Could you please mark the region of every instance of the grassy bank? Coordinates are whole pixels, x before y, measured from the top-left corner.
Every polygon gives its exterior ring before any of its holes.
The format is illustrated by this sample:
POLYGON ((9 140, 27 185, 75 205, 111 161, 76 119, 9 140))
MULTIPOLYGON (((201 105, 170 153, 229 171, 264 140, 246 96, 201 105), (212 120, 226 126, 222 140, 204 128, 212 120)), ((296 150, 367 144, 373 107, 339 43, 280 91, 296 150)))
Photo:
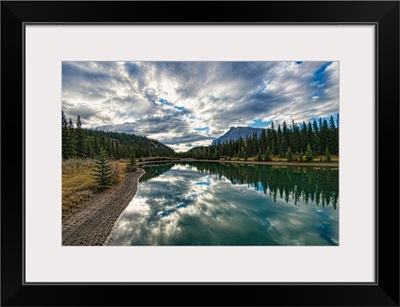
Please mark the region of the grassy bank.
POLYGON ((329 160, 328 162, 325 156, 319 156, 315 157, 312 161, 300 161, 300 159, 292 159, 290 162, 288 159, 277 156, 271 156, 271 161, 258 160, 257 158, 253 157, 247 159, 234 157, 233 158, 227 157, 223 157, 217 160, 211 159, 197 159, 187 158, 180 160, 186 162, 190 161, 209 162, 232 163, 241 164, 257 164, 261 165, 282 166, 299 166, 326 167, 330 167, 339 168, 339 156, 331 156, 330 162, 329 160))
MULTIPOLYGON (((64 216, 70 213, 75 209, 80 207, 84 203, 90 200, 93 194, 98 193, 93 176, 93 172, 95 168, 95 161, 92 159, 69 159, 62 162, 62 215, 64 216)), ((127 161, 122 160, 118 161, 110 161, 112 171, 113 183, 116 183, 124 180, 127 161)))

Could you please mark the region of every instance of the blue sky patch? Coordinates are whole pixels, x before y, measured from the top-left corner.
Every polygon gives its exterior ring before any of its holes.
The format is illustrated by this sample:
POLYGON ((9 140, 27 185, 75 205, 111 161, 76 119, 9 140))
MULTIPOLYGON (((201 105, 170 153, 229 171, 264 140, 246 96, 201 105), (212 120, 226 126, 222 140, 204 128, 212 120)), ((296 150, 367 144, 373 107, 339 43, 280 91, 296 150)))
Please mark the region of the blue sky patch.
POLYGON ((266 128, 271 125, 272 121, 263 121, 259 119, 257 119, 253 121, 254 122, 250 124, 249 127, 258 128, 266 128))
POLYGON ((313 81, 319 85, 324 85, 326 82, 326 76, 325 71, 327 67, 333 63, 334 62, 328 62, 324 64, 318 69, 318 70, 314 72, 313 81))
POLYGON ((315 91, 311 97, 312 98, 314 97, 319 98, 325 91, 325 89, 323 89, 315 91))
POLYGON ((201 128, 194 128, 194 130, 199 131, 204 131, 208 132, 209 131, 209 127, 205 127, 201 128))
POLYGON ((163 104, 165 105, 169 105, 168 106, 172 104, 165 99, 161 98, 159 98, 158 101, 163 104))

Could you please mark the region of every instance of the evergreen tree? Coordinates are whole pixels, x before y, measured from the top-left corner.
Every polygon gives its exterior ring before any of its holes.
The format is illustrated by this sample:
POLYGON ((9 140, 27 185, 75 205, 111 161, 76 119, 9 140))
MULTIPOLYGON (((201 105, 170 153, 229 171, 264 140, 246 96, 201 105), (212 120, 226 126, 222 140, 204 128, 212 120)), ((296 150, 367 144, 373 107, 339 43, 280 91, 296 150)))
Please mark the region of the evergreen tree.
POLYGON ((301 139, 300 130, 297 124, 292 119, 292 131, 291 131, 289 139, 290 139, 290 146, 293 152, 297 152, 296 153, 300 151, 300 143, 301 139))
POLYGON ((307 125, 307 128, 308 140, 301 149, 301 151, 305 152, 308 143, 310 144, 314 144, 315 140, 315 137, 312 126, 311 121, 309 121, 307 125))
POLYGON ((70 156, 69 146, 69 142, 68 125, 66 117, 63 111, 62 112, 62 158, 64 159, 68 159, 70 156))
POLYGON ((291 162, 293 158, 293 154, 290 146, 289 146, 286 152, 286 155, 285 156, 288 162, 291 162))
POLYGON ((280 145, 280 151, 279 153, 281 157, 284 157, 288 147, 288 144, 285 138, 283 137, 282 137, 280 145))
POLYGON ((85 146, 86 156, 90 158, 94 158, 95 156, 94 141, 93 137, 92 139, 88 138, 85 137, 85 146))
MULTIPOLYGON (((282 146, 284 143, 284 139, 282 135, 282 130, 281 132, 280 124, 278 124, 278 126, 276 136, 277 143, 276 144, 276 150, 275 154, 279 154, 277 155, 282 156, 282 151, 283 153, 282 146)), ((286 151, 286 148, 285 149, 286 151)))
POLYGON ((264 158, 265 161, 271 161, 271 151, 269 146, 267 146, 267 147, 264 158))
POLYGON ((112 174, 111 167, 109 163, 107 155, 105 150, 101 147, 98 155, 96 158, 96 168, 94 171, 94 178, 96 182, 96 186, 98 190, 103 190, 111 186, 112 184, 112 174))
POLYGON ((333 116, 331 116, 329 120, 328 143, 328 148, 331 153, 336 154, 337 154, 338 150, 339 141, 338 137, 337 128, 334 121, 333 116))
POLYGON ((263 160, 261 152, 261 146, 260 148, 257 155, 257 161, 259 161, 259 162, 263 160))
POLYGON ((261 152, 262 154, 266 154, 265 153, 267 146, 267 134, 265 129, 262 129, 260 140, 261 152))
MULTIPOLYGON (((322 126, 320 129, 320 140, 319 149, 317 153, 318 155, 324 153, 326 147, 329 146, 329 130, 328 125, 326 119, 322 120, 322 126)), ((320 124, 321 122, 321 117, 320 119, 320 124)))
POLYGON ((76 153, 77 157, 81 158, 85 158, 87 153, 87 151, 85 145, 86 145, 85 140, 85 135, 82 127, 82 123, 79 115, 78 115, 76 123, 75 136, 76 134, 76 153))
POLYGON ((314 154, 311 148, 310 144, 307 145, 306 153, 305 153, 307 161, 312 161, 314 157, 314 154))
POLYGON ((330 153, 328 149, 328 147, 326 147, 325 154, 325 158, 327 162, 330 162, 331 161, 331 157, 330 153))
POLYGON ((274 124, 272 121, 271 128, 271 135, 272 137, 271 142, 271 146, 270 151, 271 155, 276 155, 278 150, 278 144, 277 131, 275 129, 274 124))
POLYGON ((300 134, 300 141, 299 152, 301 151, 305 151, 307 144, 310 143, 309 134, 308 132, 306 123, 303 121, 300 134))
POLYGON ((67 131, 68 135, 67 142, 68 152, 69 158, 73 158, 76 157, 76 141, 74 125, 71 118, 70 118, 68 123, 67 126, 67 131))
MULTIPOLYGON (((285 141, 287 145, 288 147, 290 143, 289 136, 289 131, 287 127, 287 125, 285 121, 283 121, 282 130, 282 135, 285 140, 285 141)), ((286 151, 287 148, 283 149, 286 151)))
POLYGON ((232 157, 234 154, 234 150, 233 141, 231 140, 230 139, 228 147, 228 151, 227 155, 230 157, 232 157))
POLYGON ((314 142, 310 143, 314 149, 316 155, 319 154, 320 138, 320 132, 316 121, 314 118, 313 125, 313 132, 314 138, 313 136, 313 141, 314 142))
POLYGON ((251 156, 255 156, 256 155, 259 148, 259 143, 258 136, 256 132, 253 132, 253 135, 251 141, 251 150, 250 154, 251 156))

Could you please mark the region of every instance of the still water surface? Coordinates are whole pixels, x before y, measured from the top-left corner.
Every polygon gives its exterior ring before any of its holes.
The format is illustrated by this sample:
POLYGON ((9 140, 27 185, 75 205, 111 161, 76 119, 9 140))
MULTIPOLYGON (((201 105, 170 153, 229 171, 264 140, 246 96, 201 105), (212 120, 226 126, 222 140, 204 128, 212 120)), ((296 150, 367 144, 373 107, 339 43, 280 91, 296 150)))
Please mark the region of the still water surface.
POLYGON ((261 165, 240 165, 225 163, 167 163, 142 166, 147 173, 140 179, 138 192, 121 216, 109 245, 198 245, 202 246, 215 245, 266 245, 283 245, 287 246, 300 245, 338 245, 339 208, 338 191, 338 170, 330 168, 296 167, 276 167, 261 165))

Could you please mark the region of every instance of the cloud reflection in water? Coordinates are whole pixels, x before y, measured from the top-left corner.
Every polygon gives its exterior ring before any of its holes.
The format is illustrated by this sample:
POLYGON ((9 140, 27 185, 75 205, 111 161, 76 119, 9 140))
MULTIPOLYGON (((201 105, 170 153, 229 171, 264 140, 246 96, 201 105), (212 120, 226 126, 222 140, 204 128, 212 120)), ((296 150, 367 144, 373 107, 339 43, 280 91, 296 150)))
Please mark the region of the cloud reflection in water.
POLYGON ((138 194, 133 199, 122 215, 117 225, 111 245, 272 245, 338 245, 338 211, 336 206, 317 206, 315 202, 308 199, 307 203, 303 200, 296 201, 296 206, 292 200, 293 196, 291 192, 282 193, 282 199, 270 196, 272 191, 268 189, 264 190, 259 184, 254 185, 244 182, 239 178, 233 181, 224 176, 210 172, 199 171, 197 167, 187 164, 176 164, 164 173, 140 183, 138 194))

